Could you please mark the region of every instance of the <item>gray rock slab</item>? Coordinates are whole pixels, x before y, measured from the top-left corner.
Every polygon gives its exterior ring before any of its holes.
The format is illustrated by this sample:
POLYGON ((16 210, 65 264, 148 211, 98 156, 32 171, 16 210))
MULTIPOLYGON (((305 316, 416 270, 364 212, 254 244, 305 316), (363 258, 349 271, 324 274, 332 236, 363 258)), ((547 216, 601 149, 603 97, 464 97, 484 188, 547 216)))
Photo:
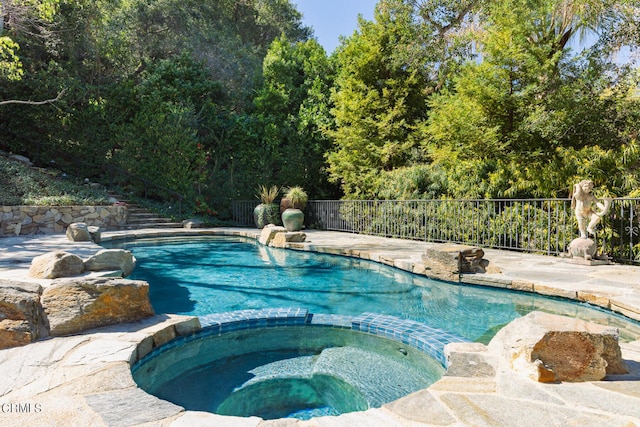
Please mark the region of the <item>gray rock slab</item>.
POLYGON ((498 394, 515 399, 531 400, 543 403, 547 403, 557 405, 563 405, 564 401, 558 397, 545 391, 545 386, 528 379, 524 378, 510 371, 497 376, 496 381, 498 394))
POLYGON ((87 403, 94 411, 100 415, 106 424, 112 427, 123 427, 134 426, 138 424, 160 421, 166 418, 172 417, 184 411, 182 407, 156 397, 149 394, 138 388, 127 389, 90 395, 84 397, 87 403))
POLYGON ((82 398, 75 396, 62 396, 56 391, 52 391, 25 399, 13 400, 11 402, 20 402, 23 406, 27 405, 28 410, 22 412, 0 413, 0 425, 8 427, 75 427, 80 426, 103 427, 107 427, 102 418, 88 407, 82 398))
POLYGON ((497 362, 491 353, 487 352, 487 347, 480 343, 449 343, 444 347, 444 352, 447 362, 447 372, 444 374, 448 376, 465 377, 493 377, 496 373, 496 366, 497 362))
POLYGON ((617 381, 607 381, 594 383, 594 386, 625 395, 640 400, 640 377, 632 380, 627 381, 623 380, 617 381))
POLYGON ((34 343, 27 346, 4 350, 0 351, 0 364, 2 376, 0 383, 0 396, 6 395, 14 390, 25 389, 27 385, 31 385, 30 389, 35 393, 40 393, 49 389, 49 385, 46 380, 58 362, 62 360, 70 350, 91 339, 86 336, 77 336, 62 340, 51 339, 34 343))
POLYGON ((439 426, 447 426, 455 423, 457 421, 451 415, 445 406, 444 406, 427 390, 422 390, 383 406, 386 409, 401 417, 410 421, 426 423, 439 426))
POLYGON ((236 427, 256 427, 262 424, 263 419, 256 417, 239 417, 221 416, 206 412, 192 411, 187 411, 179 416, 169 424, 169 427, 209 427, 213 426, 236 427))
MULTIPOLYGON (((627 392, 625 393, 620 392, 613 387, 599 387, 594 383, 586 383, 584 384, 563 384, 563 387, 553 388, 553 393, 568 402, 572 402, 572 405, 579 405, 586 408, 632 417, 640 422, 640 398, 627 392)), ((633 382, 636 384, 628 383, 626 385, 635 385, 635 390, 640 390, 640 382, 633 382)), ((622 386, 619 386, 621 391, 622 386)))
POLYGON ((69 353, 62 363, 62 366, 85 365, 107 362, 124 362, 128 363, 131 359, 131 355, 136 349, 136 344, 131 342, 125 342, 115 339, 102 339, 89 342, 69 353))
POLYGON ((451 393, 439 396, 440 400, 447 405, 462 425, 479 427, 488 426, 512 427, 533 426, 568 426, 597 427, 619 425, 632 422, 631 418, 618 416, 611 413, 591 412, 574 406, 552 405, 530 401, 523 401, 494 395, 455 394, 451 393))
POLYGON ((100 364, 89 367, 82 367, 60 368, 50 376, 52 390, 56 392, 61 396, 75 396, 86 395, 133 388, 137 386, 132 377, 129 364, 120 363, 105 366, 100 364))
MULTIPOLYGON (((384 409, 371 409, 366 411, 350 413, 344 414, 338 417, 330 417, 332 416, 314 418, 310 424, 311 426, 330 427, 344 427, 367 426, 372 427, 376 426, 385 427, 406 427, 412 424, 384 409)), ((278 425, 275 423, 274 427, 278 425)))

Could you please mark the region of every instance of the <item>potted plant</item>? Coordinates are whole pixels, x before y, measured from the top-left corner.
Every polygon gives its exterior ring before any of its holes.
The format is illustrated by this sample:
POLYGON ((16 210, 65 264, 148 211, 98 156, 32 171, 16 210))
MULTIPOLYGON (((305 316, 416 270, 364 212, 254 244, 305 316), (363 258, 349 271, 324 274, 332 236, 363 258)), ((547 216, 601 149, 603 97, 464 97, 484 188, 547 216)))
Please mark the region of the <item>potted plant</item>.
POLYGON ((280 218, 278 205, 274 201, 280 191, 279 187, 275 185, 268 187, 262 185, 258 187, 258 192, 257 196, 262 202, 254 210, 254 220, 257 228, 264 228, 265 225, 269 224, 282 225, 280 218))
POLYGON ((281 203, 281 208, 286 207, 282 213, 282 221, 287 231, 299 231, 302 227, 304 220, 304 215, 303 210, 306 206, 308 195, 301 187, 297 186, 293 187, 289 187, 286 191, 284 198, 287 202, 285 204, 281 203))

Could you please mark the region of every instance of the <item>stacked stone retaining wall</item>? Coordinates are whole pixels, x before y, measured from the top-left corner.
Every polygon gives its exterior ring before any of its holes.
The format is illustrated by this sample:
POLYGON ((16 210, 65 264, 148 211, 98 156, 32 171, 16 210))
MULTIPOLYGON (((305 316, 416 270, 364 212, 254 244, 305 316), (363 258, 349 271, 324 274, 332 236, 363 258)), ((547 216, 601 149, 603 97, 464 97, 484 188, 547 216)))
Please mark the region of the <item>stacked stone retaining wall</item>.
POLYGON ((127 206, 112 205, 108 206, 0 206, 0 237, 10 237, 20 235, 63 233, 70 223, 83 222, 90 226, 96 226, 104 228, 118 228, 127 224, 128 214, 127 206))

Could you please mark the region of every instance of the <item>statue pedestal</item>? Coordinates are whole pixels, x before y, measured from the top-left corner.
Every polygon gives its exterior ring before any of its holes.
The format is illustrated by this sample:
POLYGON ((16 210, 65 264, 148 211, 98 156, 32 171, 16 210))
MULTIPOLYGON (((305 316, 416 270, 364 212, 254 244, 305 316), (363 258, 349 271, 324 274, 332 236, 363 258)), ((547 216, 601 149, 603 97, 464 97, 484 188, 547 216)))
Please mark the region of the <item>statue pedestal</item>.
POLYGON ((613 263, 608 260, 597 260, 592 259, 590 260, 586 260, 582 258, 572 258, 567 261, 570 263, 580 265, 594 266, 601 265, 612 265, 613 263))
POLYGON ((611 264, 611 261, 596 259, 597 247, 595 241, 589 238, 576 238, 569 243, 567 254, 570 258, 569 262, 582 265, 606 265, 611 264))

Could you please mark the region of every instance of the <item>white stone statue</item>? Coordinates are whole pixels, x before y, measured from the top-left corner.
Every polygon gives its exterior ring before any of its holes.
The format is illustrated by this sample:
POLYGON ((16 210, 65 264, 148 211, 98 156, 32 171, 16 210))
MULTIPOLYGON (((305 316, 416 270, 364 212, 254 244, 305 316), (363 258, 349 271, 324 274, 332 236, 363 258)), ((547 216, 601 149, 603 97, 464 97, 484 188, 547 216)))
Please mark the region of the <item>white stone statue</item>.
POLYGON ((583 180, 573 186, 572 205, 578 222, 578 226, 580 234, 580 238, 584 239, 588 239, 588 234, 595 235, 595 228, 600 222, 602 217, 607 214, 610 209, 612 200, 611 198, 604 198, 601 203, 591 192, 594 186, 592 180, 583 180))

